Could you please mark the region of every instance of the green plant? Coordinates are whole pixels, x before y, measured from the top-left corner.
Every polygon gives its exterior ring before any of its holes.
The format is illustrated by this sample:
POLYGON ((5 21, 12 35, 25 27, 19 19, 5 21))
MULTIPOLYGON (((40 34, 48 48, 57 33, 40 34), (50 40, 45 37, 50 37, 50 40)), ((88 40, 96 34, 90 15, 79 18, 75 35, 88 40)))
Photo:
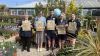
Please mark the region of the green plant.
POLYGON ((2 29, 1 27, 0 32, 5 38, 9 38, 13 32, 17 32, 10 29, 2 29))
POLYGON ((3 41, 5 42, 0 43, 0 46, 3 56, 12 56, 12 54, 16 51, 16 47, 17 47, 15 43, 11 42, 7 42, 3 41))
MULTIPOLYGON (((84 44, 80 47, 82 48, 81 50, 80 48, 81 52, 80 52, 75 56, 100 56, 100 38, 99 40, 100 36, 94 37, 86 30, 85 29, 83 33, 85 34, 83 35, 85 40, 81 39, 80 42, 81 40, 81 44, 84 44)), ((79 50, 79 49, 78 49, 78 50, 79 50)))
POLYGON ((75 2, 77 2, 75 0, 71 0, 71 2, 70 3, 66 9, 67 16, 68 15, 69 15, 73 13, 77 14, 78 12, 78 7, 77 7, 75 2))

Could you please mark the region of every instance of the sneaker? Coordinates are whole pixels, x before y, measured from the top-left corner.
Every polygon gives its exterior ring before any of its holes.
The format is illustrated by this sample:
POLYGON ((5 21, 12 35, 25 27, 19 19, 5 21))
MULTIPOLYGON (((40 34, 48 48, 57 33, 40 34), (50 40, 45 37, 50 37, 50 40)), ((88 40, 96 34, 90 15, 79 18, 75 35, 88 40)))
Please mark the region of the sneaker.
POLYGON ((30 52, 29 48, 28 50, 27 48, 27 52, 30 52))
POLYGON ((37 51, 40 51, 40 49, 39 47, 37 51))
POLYGON ((43 49, 41 48, 38 50, 43 51, 43 49))
POLYGON ((46 51, 49 51, 50 49, 51 48, 47 48, 46 51))
POLYGON ((21 50, 22 51, 24 51, 23 47, 21 50))
POLYGON ((22 48, 21 51, 27 50, 26 49, 26 48, 22 48))

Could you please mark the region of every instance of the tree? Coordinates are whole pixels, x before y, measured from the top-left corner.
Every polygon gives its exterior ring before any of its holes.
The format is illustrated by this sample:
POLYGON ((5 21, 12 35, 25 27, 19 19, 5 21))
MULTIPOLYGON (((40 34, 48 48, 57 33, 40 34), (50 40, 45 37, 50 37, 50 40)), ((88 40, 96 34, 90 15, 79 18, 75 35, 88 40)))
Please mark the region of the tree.
POLYGON ((69 15, 73 13, 76 14, 78 13, 78 7, 76 5, 76 1, 75 0, 71 0, 70 4, 69 5, 66 9, 67 16, 68 15, 69 15))
POLYGON ((6 6, 1 4, 0 7, 0 12, 4 11, 6 7, 6 6))

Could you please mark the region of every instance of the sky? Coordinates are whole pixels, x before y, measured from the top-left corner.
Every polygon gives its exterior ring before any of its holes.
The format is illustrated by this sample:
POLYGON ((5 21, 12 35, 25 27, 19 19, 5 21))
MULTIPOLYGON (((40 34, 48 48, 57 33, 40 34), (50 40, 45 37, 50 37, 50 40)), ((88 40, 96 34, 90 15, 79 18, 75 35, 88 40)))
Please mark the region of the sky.
POLYGON ((12 7, 18 5, 16 4, 21 4, 33 2, 38 1, 45 1, 43 0, 0 0, 0 4, 4 4, 9 7, 12 7))

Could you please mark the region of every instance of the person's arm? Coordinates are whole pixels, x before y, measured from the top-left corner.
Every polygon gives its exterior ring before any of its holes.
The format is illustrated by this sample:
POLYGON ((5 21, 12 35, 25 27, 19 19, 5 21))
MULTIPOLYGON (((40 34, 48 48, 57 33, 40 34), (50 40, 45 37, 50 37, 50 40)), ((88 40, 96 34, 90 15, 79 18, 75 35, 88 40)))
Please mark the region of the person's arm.
POLYGON ((44 16, 44 25, 46 28, 46 18, 44 16))
POLYGON ((76 33, 77 35, 80 30, 81 24, 79 19, 76 20, 77 25, 77 29, 76 33))
POLYGON ((34 20, 33 27, 34 25, 34 29, 36 32, 36 26, 37 16, 34 20))
POLYGON ((46 23, 45 30, 47 30, 47 22, 49 17, 46 18, 46 23))
POLYGON ((65 27, 68 27, 68 22, 69 21, 65 20, 65 27))

